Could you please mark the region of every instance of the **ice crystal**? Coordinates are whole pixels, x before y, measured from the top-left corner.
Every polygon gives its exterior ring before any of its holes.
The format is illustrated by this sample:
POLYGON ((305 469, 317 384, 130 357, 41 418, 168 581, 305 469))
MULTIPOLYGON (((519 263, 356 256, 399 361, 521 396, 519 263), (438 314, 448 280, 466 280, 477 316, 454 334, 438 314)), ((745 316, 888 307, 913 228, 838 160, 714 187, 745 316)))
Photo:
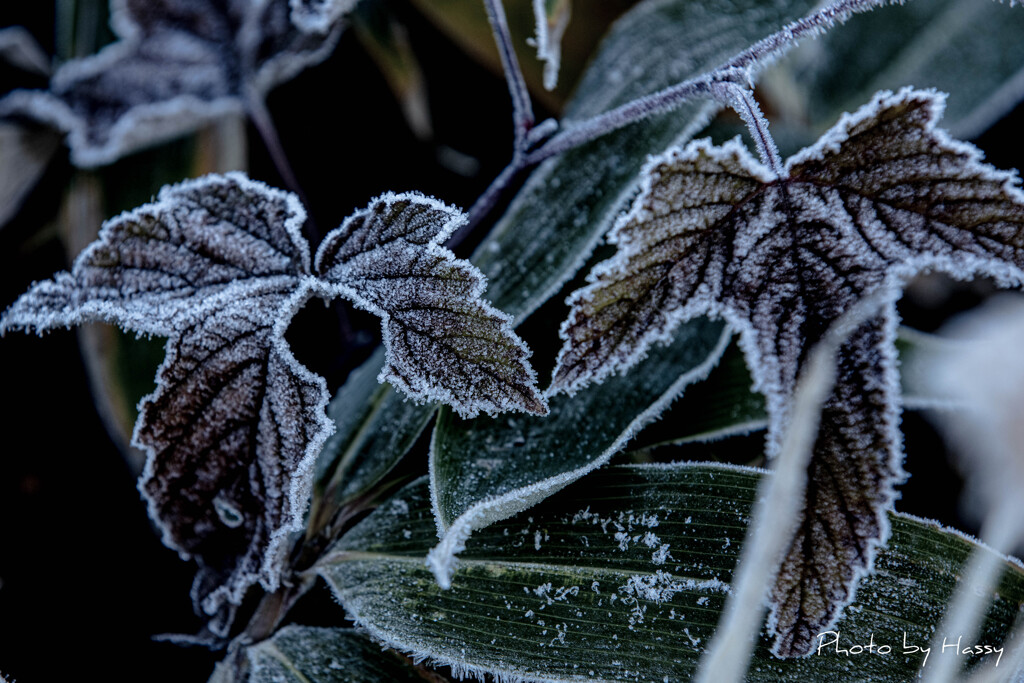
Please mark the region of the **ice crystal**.
POLYGON ((477 268, 440 245, 466 218, 457 210, 424 196, 386 194, 349 218, 325 238, 317 253, 314 270, 355 304, 381 317, 388 358, 379 379, 387 380, 418 400, 439 400, 453 406, 462 416, 518 410, 539 414, 547 413, 546 405, 535 387, 535 374, 526 361, 530 351, 511 330, 511 319, 481 299, 487 281, 477 268))

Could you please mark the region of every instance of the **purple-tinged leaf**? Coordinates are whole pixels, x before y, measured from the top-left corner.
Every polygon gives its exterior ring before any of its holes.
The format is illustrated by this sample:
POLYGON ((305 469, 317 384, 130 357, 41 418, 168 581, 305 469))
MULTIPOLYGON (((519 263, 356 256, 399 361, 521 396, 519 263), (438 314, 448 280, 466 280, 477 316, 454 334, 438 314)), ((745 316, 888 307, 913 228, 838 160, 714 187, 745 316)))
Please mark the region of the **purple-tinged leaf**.
POLYGON ((151 453, 139 485, 149 502, 151 518, 162 521, 165 543, 197 559, 200 567, 193 596, 207 613, 214 614, 226 604, 239 605, 248 587, 258 582, 268 590, 277 588, 289 533, 303 529, 303 516, 310 494, 313 462, 334 425, 323 414, 328 398, 325 382, 296 362, 282 339, 287 322, 310 295, 310 289, 289 278, 268 279, 257 285, 227 289, 181 319, 182 331, 168 342, 166 358, 158 373, 158 390, 144 400, 133 441, 151 453))
POLYGON ((211 628, 227 628, 225 614, 256 581, 270 591, 278 586, 286 535, 302 529, 315 459, 333 426, 323 412, 329 398, 324 380, 298 364, 282 338, 292 316, 319 287, 309 275, 309 247, 299 231, 306 214, 295 197, 236 174, 203 178, 163 189, 157 201, 107 221, 97 240, 78 257, 71 272, 37 284, 10 307, 0 322, 0 334, 11 329, 47 330, 94 320, 114 322, 131 331, 168 337, 165 360, 158 373, 156 392, 144 399, 133 440, 148 456, 139 486, 167 545, 201 566, 192 592, 198 608, 210 615, 221 613, 211 628))
POLYGON ((723 317, 737 330, 758 390, 765 392, 770 417, 768 451, 773 454, 787 423, 791 396, 809 350, 845 310, 866 296, 882 293, 889 301, 882 315, 856 332, 845 344, 835 388, 824 409, 811 465, 803 516, 773 593, 771 619, 777 655, 806 654, 815 635, 834 623, 889 532, 884 515, 894 499, 893 487, 900 477, 899 397, 894 347, 895 303, 904 279, 926 269, 942 270, 962 279, 984 273, 1005 287, 1024 283, 1024 199, 1015 176, 981 164, 979 151, 935 129, 944 98, 935 92, 904 90, 899 93, 882 92, 855 114, 846 116, 814 146, 791 158, 781 178, 754 160, 737 140, 717 148, 702 140, 650 161, 641 194, 611 234, 618 255, 594 268, 587 287, 574 294, 551 390, 569 392, 636 364, 653 342, 667 340, 679 323, 706 314, 723 317))
POLYGON ((438 400, 447 403, 465 417, 516 410, 545 415, 547 406, 536 387, 535 374, 527 362, 529 350, 511 329, 511 319, 480 298, 487 282, 478 269, 441 246, 453 230, 466 220, 460 211, 419 194, 385 194, 351 217, 325 238, 316 255, 315 271, 357 305, 381 317, 387 358, 379 379, 389 381, 417 400, 438 400))
POLYGON ((290 21, 287 0, 219 0, 213 3, 190 0, 111 0, 111 25, 120 40, 92 56, 70 61, 54 74, 49 91, 16 91, 0 101, 0 117, 26 117, 52 126, 67 133, 73 163, 87 168, 109 163, 131 152, 194 130, 204 123, 230 113, 245 111, 251 98, 262 99, 271 88, 326 58, 336 42, 340 25, 320 35, 299 30, 290 21))
POLYGON ((511 330, 509 318, 479 298, 486 283, 480 272, 439 245, 465 218, 459 211, 420 194, 383 195, 327 236, 317 256, 317 276, 311 272, 309 246, 300 231, 306 215, 297 198, 236 173, 187 182, 162 189, 158 200, 110 220, 68 271, 30 288, 0 319, 0 335, 11 329, 43 331, 90 321, 110 321, 137 333, 167 336, 166 357, 158 372, 156 391, 143 400, 133 440, 148 456, 139 485, 167 545, 200 564, 192 594, 198 608, 213 618, 208 629, 223 636, 248 588, 257 582, 270 592, 279 586, 290 532, 302 530, 317 456, 334 426, 324 413, 329 398, 324 380, 296 362, 283 338, 296 311, 310 298, 341 295, 383 317, 388 359, 380 375, 419 400, 443 400, 467 414, 515 409, 545 413, 525 346, 511 330))

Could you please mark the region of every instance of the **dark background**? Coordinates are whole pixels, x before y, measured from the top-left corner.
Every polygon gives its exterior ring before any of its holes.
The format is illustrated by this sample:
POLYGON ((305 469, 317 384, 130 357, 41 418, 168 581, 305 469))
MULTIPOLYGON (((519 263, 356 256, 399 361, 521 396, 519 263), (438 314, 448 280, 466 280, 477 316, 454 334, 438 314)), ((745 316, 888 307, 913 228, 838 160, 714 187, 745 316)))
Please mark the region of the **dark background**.
MULTIPOLYGON (((0 402, 4 439, 0 451, 0 674, 24 683, 78 679, 90 675, 109 681, 205 681, 221 654, 152 640, 156 633, 194 633, 199 627, 188 598, 193 567, 162 546, 151 528, 129 468, 106 433, 96 413, 74 333, 61 331, 39 338, 14 333, 0 340, 0 402)), ((511 148, 510 109, 502 77, 475 63, 402 3, 397 4, 411 26, 410 36, 428 81, 435 139, 421 142, 410 132, 390 91, 352 33, 347 31, 332 58, 272 92, 268 103, 318 224, 328 230, 381 191, 415 189, 467 208, 506 162, 511 148), (479 159, 480 171, 466 178, 436 162, 443 146, 479 159)), ((0 311, 33 283, 67 267, 68 258, 57 236, 38 232, 51 217, 73 172, 61 151, 18 218, 0 231, 0 311)), ((950 467, 941 442, 920 415, 909 413, 904 417, 908 470, 912 475, 897 508, 973 532, 973 524, 957 514, 960 479, 950 467)), ((337 321, 327 311, 302 312, 288 336, 302 360, 336 386, 361 353, 340 359, 328 352, 337 321)), ((900 307, 907 322, 921 329, 932 330, 949 314, 978 303, 988 292, 985 283, 952 289, 935 303, 906 302, 900 307)), ((1024 115, 1020 107, 977 142, 997 167, 1014 167, 1023 156, 1018 132, 1024 115)), ((7 2, 0 25, 27 24, 46 50, 53 52, 53 15, 7 2)), ((250 175, 282 186, 257 136, 250 130, 250 175)), ((46 86, 7 69, 2 86, 46 86)), ((352 323, 376 335, 374 321, 353 315, 352 323)), ((343 619, 340 606, 329 617, 343 619)))

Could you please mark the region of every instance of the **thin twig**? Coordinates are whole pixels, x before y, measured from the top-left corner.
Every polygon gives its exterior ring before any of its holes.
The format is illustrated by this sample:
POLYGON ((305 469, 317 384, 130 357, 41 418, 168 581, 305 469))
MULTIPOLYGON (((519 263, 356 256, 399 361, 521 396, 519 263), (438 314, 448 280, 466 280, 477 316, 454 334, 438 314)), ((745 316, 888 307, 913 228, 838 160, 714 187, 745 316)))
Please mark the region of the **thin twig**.
POLYGON ((651 95, 639 98, 610 111, 570 126, 528 155, 526 161, 527 165, 536 164, 548 158, 569 150, 630 124, 644 119, 653 115, 671 110, 696 97, 711 97, 711 78, 706 74, 697 78, 687 80, 651 95))
POLYGON ((522 151, 527 143, 526 138, 535 121, 530 97, 512 42, 504 9, 501 0, 484 0, 484 4, 500 56, 509 92, 512 100, 515 131, 515 148, 517 152, 522 151))
POLYGON ((526 160, 526 152, 556 126, 545 122, 535 134, 534 129, 535 120, 530 96, 513 45, 502 0, 483 0, 501 60, 506 81, 513 107, 514 141, 513 156, 510 162, 492 182, 470 209, 468 222, 456 230, 446 243, 452 249, 464 241, 489 213, 497 203, 502 193, 508 186, 514 176, 529 165, 526 160))
POLYGON ((716 94, 721 102, 729 106, 740 115, 754 140, 762 163, 770 168, 778 177, 782 177, 784 173, 784 167, 775 142, 769 130, 769 125, 755 99, 750 89, 733 82, 722 82, 714 84, 711 91, 716 94))
POLYGON ((529 155, 526 164, 533 164, 560 153, 647 117, 669 111, 694 97, 713 96, 710 89, 714 83, 729 82, 749 84, 753 70, 771 59, 779 56, 802 38, 815 35, 835 24, 844 22, 855 14, 889 4, 898 0, 840 0, 835 3, 792 23, 741 52, 717 68, 571 126, 529 155))
POLYGON ((309 202, 299 183, 285 152, 270 114, 262 99, 253 93, 249 93, 246 98, 246 107, 249 117, 260 136, 277 170, 288 189, 297 195, 307 210, 307 219, 306 226, 309 237, 316 241, 320 236, 312 218, 308 213, 309 202))

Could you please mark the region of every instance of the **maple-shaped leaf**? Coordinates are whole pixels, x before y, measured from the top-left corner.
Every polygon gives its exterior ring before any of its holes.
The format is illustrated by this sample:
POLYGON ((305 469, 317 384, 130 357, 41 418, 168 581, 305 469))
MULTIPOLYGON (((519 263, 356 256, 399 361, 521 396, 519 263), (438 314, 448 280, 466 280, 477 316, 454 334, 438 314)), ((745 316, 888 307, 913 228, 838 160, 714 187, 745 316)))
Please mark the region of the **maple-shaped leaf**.
POLYGON ((753 159, 738 139, 718 148, 702 140, 650 160, 640 196, 610 234, 618 254, 593 269, 588 286, 570 297, 571 313, 561 329, 564 340, 550 391, 569 391, 633 365, 653 342, 666 340, 681 322, 702 314, 725 318, 738 332, 757 389, 766 394, 770 420, 768 453, 776 452, 788 419, 795 383, 812 347, 844 312, 868 295, 884 299, 883 311, 854 331, 841 349, 837 381, 824 407, 811 461, 804 507, 772 593, 769 626, 775 635, 775 654, 790 656, 808 653, 815 635, 834 623, 889 531, 884 513, 894 502, 894 485, 902 479, 898 376, 894 347, 897 300, 903 281, 922 270, 942 270, 962 279, 984 273, 1006 287, 1024 282, 1024 199, 1015 176, 982 164, 980 151, 935 129, 945 98, 936 92, 907 90, 881 93, 855 114, 847 115, 814 146, 791 158, 779 176, 753 159))
POLYGON ((389 363, 385 375, 415 398, 447 398, 461 411, 544 410, 523 343, 509 330, 507 317, 474 298, 484 288, 481 274, 438 245, 465 218, 457 211, 423 195, 386 195, 328 235, 317 263, 328 265, 319 276, 311 271, 309 246, 300 231, 306 213, 296 197, 234 173, 185 182, 162 190, 157 201, 111 219, 69 272, 33 286, 0 318, 0 335, 11 329, 45 330, 97 320, 116 323, 128 330, 167 337, 166 357, 158 372, 156 391, 143 400, 133 440, 149 454, 139 486, 167 544, 200 564, 192 594, 198 609, 214 617, 209 629, 222 636, 247 589, 258 582, 269 591, 278 587, 289 534, 302 529, 317 454, 334 427, 324 413, 329 397, 324 380, 299 364, 283 338, 292 316, 312 295, 327 298, 340 294, 384 317, 389 363))
POLYGON ((511 330, 511 318, 480 299, 487 283, 482 273, 467 261, 458 259, 441 245, 466 219, 461 212, 424 196, 409 194, 386 194, 352 216, 322 241, 315 260, 315 271, 357 305, 381 317, 387 357, 379 379, 394 384, 416 399, 444 401, 465 417, 474 417, 480 410, 492 414, 514 409, 544 415, 548 409, 535 384, 535 373, 527 362, 529 350, 511 330))
POLYGON ((240 602, 246 589, 258 581, 269 591, 277 588, 286 534, 301 529, 315 458, 333 427, 323 412, 329 398, 325 382, 295 361, 282 336, 294 312, 314 293, 316 283, 309 275, 309 247, 299 231, 306 213, 294 196, 234 174, 206 178, 163 189, 157 201, 106 222, 97 240, 78 257, 71 272, 37 284, 8 310, 0 322, 0 333, 15 328, 43 330, 95 320, 117 323, 129 330, 168 337, 166 358, 158 372, 156 392, 144 399, 133 442, 149 454, 139 485, 167 545, 199 563, 193 594, 199 608, 211 615, 240 602))
POLYGON ((119 40, 92 56, 68 62, 54 74, 49 91, 17 90, 0 101, 0 117, 27 117, 67 132, 72 162, 85 168, 105 164, 136 150, 194 130, 202 124, 231 112, 244 112, 273 87, 328 57, 337 39, 341 24, 322 34, 299 30, 291 21, 288 0, 111 0, 111 25, 119 40))

